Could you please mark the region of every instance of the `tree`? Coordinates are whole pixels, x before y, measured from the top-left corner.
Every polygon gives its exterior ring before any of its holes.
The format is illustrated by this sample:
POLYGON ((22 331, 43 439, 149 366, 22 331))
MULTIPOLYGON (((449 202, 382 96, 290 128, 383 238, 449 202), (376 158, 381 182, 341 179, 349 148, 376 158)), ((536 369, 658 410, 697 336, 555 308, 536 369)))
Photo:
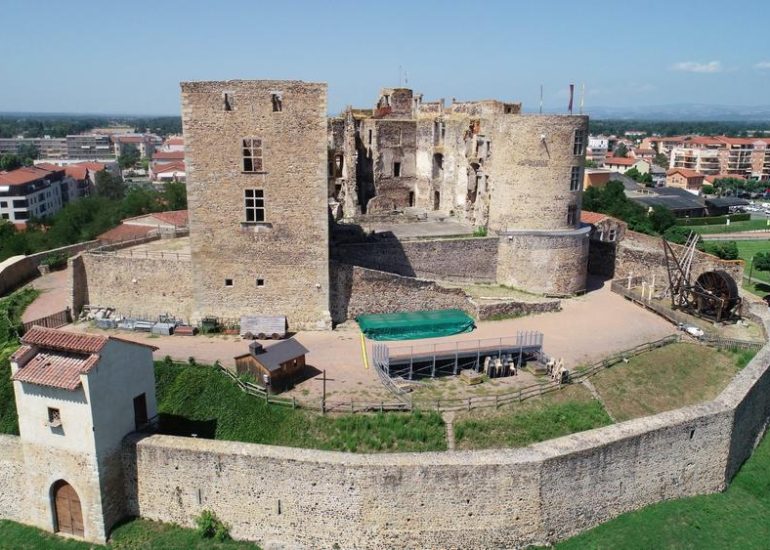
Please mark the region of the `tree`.
POLYGON ((96 173, 95 181, 96 193, 99 196, 114 200, 119 200, 124 198, 126 190, 125 182, 118 176, 114 176, 106 170, 103 170, 96 173))
POLYGON ((705 251, 710 254, 712 254, 724 260, 735 260, 739 258, 739 253, 736 241, 728 241, 726 242, 721 242, 707 243, 705 246, 705 251))
POLYGON ((10 171, 21 167, 23 163, 21 159, 16 155, 8 153, 0 156, 0 171, 10 171))
POLYGON ((30 143, 23 143, 17 147, 17 155, 21 160, 24 165, 28 166, 32 165, 34 160, 38 159, 39 155, 39 151, 37 147, 30 143))
POLYGON ((132 144, 124 144, 121 149, 121 153, 118 159, 118 163, 121 169, 133 168, 140 159, 141 155, 137 147, 132 144))
POLYGON ((662 153, 657 153, 653 160, 653 164, 660 166, 664 168, 669 168, 669 157, 662 153))
POLYGON ((597 168, 597 166, 598 166, 596 162, 592 160, 586 159, 584 165, 585 168, 597 168))
POLYGON ((628 149, 626 145, 622 143, 618 144, 620 145, 617 145, 612 154, 616 157, 626 157, 628 153, 628 149))
POLYGON ((669 209, 660 205, 656 205, 648 216, 653 229, 656 233, 663 234, 670 228, 676 224, 676 218, 673 212, 669 209))
POLYGON ((770 252, 759 252, 754 255, 752 262, 752 267, 760 271, 770 271, 770 252))
POLYGON ((713 185, 707 184, 703 184, 702 189, 703 193, 707 195, 711 195, 714 194, 715 189, 713 185))
POLYGON ((164 197, 168 210, 182 210, 187 208, 186 185, 181 182, 174 181, 165 184, 164 197))

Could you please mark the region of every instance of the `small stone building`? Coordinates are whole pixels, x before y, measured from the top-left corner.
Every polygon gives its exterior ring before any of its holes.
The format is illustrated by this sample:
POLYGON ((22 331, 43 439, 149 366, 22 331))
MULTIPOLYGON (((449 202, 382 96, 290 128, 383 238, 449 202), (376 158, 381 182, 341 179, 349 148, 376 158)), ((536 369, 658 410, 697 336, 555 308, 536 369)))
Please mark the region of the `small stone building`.
POLYGON ((235 358, 236 366, 238 374, 249 374, 253 376, 259 385, 265 387, 268 391, 278 393, 290 387, 302 373, 305 367, 305 356, 309 351, 297 341, 293 339, 288 339, 265 348, 257 342, 252 342, 249 346, 249 353, 235 358))
POLYGON ((666 173, 666 186, 671 187, 684 189, 696 195, 701 192, 704 182, 704 175, 696 171, 683 168, 673 168, 666 173))
POLYGON ((154 347, 117 338, 73 333, 61 330, 34 327, 22 337, 22 345, 11 357, 11 370, 26 473, 27 505, 32 524, 39 528, 95 542, 105 542, 111 527, 125 515, 125 504, 121 455, 121 443, 125 435, 145 426, 156 414, 155 382, 152 355, 154 347))

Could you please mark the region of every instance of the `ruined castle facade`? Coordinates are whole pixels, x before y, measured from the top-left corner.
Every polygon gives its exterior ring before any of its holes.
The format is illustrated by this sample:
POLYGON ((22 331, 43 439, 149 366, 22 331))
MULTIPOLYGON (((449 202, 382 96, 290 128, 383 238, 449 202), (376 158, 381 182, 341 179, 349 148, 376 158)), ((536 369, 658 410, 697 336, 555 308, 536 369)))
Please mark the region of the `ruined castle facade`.
POLYGON ((571 295, 585 290, 590 228, 580 224, 582 174, 587 131, 587 116, 522 115, 520 104, 489 100, 473 102, 426 102, 405 88, 383 90, 373 109, 347 109, 341 117, 327 117, 327 84, 292 81, 223 81, 181 83, 189 214, 190 256, 178 260, 85 255, 73 288, 85 287, 82 302, 134 313, 139 303, 193 322, 210 315, 235 322, 243 315, 286 315, 290 330, 321 330, 348 319, 357 311, 350 303, 376 313, 447 307, 443 302, 416 298, 411 281, 390 279, 395 286, 390 299, 373 300, 385 294, 361 280, 354 268, 364 268, 392 275, 441 281, 498 283, 546 295, 571 295), (358 225, 406 218, 415 214, 450 220, 465 228, 465 237, 373 238, 360 231, 357 243, 335 238, 358 225), (469 238, 473 228, 483 229, 487 238, 469 238))

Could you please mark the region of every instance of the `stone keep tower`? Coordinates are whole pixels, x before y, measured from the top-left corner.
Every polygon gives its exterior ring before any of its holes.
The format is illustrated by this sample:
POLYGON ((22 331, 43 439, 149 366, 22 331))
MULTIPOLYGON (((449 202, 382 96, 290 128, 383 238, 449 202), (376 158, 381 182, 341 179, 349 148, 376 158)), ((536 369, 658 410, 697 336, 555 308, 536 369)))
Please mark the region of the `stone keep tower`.
POLYGON ((40 528, 101 543, 105 542, 111 527, 126 514, 121 449, 121 442, 126 435, 145 425, 157 415, 152 354, 154 347, 110 337, 70 333, 59 330, 35 327, 22 337, 22 345, 10 359, 23 458, 22 488, 19 492, 24 520, 40 528))
POLYGON ((220 82, 186 82, 181 84, 193 278, 194 318, 210 315, 236 320, 243 315, 286 315, 290 329, 331 329, 329 298, 329 224, 327 198, 327 85, 297 81, 224 81, 220 82))

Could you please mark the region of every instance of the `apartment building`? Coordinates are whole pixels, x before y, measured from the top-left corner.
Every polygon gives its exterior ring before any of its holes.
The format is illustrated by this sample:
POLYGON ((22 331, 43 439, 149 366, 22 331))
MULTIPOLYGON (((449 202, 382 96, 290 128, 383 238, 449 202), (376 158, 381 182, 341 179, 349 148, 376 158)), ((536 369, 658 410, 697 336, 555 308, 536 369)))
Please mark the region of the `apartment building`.
POLYGON ((66 137, 67 147, 67 159, 74 160, 105 160, 114 158, 115 154, 112 142, 111 137, 107 135, 91 134, 82 134, 80 135, 69 135, 66 137))
POLYGON ((21 137, 13 138, 0 138, 0 155, 5 154, 19 154, 20 150, 26 145, 30 145, 35 147, 39 153, 40 158, 55 160, 67 158, 67 142, 66 138, 51 138, 49 135, 41 138, 25 138, 21 137))
POLYGON ((40 218, 50 216, 59 211, 63 205, 62 188, 68 189, 69 184, 63 168, 56 171, 50 171, 35 167, 27 167, 0 174, 0 218, 16 224, 25 224, 31 218, 40 218))

